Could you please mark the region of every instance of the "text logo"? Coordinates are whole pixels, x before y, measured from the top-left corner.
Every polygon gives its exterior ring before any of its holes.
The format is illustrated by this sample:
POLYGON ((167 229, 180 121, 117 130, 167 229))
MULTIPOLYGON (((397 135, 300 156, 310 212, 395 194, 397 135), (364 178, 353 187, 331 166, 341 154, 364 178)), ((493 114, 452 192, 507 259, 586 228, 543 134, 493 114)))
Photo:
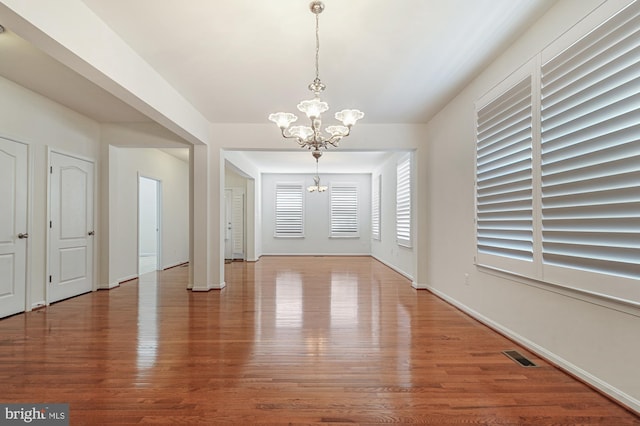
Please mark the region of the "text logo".
POLYGON ((0 404, 0 426, 11 425, 27 425, 50 426, 69 426, 69 404, 32 404, 26 403, 24 404, 0 404))

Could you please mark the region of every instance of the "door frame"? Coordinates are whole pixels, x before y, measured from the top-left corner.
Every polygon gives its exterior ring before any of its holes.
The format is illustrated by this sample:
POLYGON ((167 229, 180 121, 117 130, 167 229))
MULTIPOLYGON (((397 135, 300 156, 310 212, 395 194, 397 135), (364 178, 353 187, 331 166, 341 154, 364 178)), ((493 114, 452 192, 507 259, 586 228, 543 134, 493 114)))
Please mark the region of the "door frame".
MULTIPOLYGON (((98 192, 99 171, 94 158, 87 157, 56 148, 46 145, 46 186, 47 190, 46 199, 46 211, 45 238, 46 242, 45 259, 45 306, 51 305, 50 296, 50 287, 48 282, 48 278, 51 273, 51 243, 50 228, 47 224, 51 221, 51 183, 52 154, 58 154, 93 164, 93 210, 93 227, 94 231, 101 228, 98 221, 96 221, 98 192)), ((98 290, 98 274, 99 270, 98 255, 96 247, 100 246, 99 242, 100 234, 96 233, 94 237, 90 239, 93 245, 92 256, 93 269, 92 272, 92 291, 98 290)))
POLYGON ((137 199, 136 208, 137 216, 136 249, 136 269, 138 277, 140 276, 140 205, 140 179, 143 178, 155 181, 156 183, 156 218, 157 224, 156 247, 156 271, 162 270, 163 266, 162 259, 162 238, 163 230, 162 221, 163 217, 162 212, 162 180, 156 177, 140 173, 138 170, 137 177, 137 199))

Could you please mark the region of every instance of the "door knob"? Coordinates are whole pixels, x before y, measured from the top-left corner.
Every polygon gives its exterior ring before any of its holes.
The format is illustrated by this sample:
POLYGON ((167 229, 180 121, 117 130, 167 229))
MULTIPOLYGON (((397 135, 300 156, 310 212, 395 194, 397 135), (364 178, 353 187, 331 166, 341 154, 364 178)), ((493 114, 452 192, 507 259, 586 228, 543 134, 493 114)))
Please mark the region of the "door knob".
POLYGON ((91 236, 95 235, 95 232, 94 231, 90 231, 89 230, 88 235, 91 236))
POLYGON ((28 233, 19 233, 18 236, 19 239, 25 239, 29 237, 28 233))

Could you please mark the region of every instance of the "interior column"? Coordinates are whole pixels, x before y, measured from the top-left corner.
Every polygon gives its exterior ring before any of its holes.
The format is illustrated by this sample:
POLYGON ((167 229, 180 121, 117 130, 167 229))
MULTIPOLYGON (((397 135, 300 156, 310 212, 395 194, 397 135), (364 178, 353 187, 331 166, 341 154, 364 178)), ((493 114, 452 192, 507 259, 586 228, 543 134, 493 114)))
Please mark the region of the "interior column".
POLYGON ((209 169, 208 145, 192 145, 190 155, 190 222, 189 226, 190 238, 190 268, 188 288, 194 291, 208 291, 210 280, 208 263, 210 258, 209 241, 209 169))

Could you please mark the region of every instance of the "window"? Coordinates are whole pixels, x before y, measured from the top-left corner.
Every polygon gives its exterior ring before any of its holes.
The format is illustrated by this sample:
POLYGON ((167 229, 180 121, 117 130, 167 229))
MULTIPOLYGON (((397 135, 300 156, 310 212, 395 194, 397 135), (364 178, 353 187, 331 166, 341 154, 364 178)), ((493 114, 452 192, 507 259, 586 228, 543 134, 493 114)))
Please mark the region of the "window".
POLYGON ((375 240, 381 240, 381 216, 380 212, 381 194, 381 187, 382 175, 378 175, 372 182, 372 217, 371 221, 372 231, 372 238, 375 240))
POLYGON ((356 184, 350 183, 331 183, 330 193, 331 237, 358 237, 358 189, 356 184))
POLYGON ((561 274, 555 267, 640 279, 640 8, 637 4, 619 13, 574 44, 543 64, 541 72, 541 130, 542 255, 546 275, 555 277, 561 274))
POLYGON ((524 69, 531 77, 515 74, 480 100, 477 105, 476 222, 478 263, 591 294, 640 303, 640 119, 640 2, 635 2, 609 19, 602 19, 606 8, 591 15, 574 31, 570 31, 547 48, 533 62, 541 65, 524 69))
POLYGON ((276 214, 275 237, 304 237, 303 209, 303 183, 276 183, 276 214))
POLYGON ((399 161, 397 165, 397 179, 396 202, 396 240, 399 245, 407 247, 411 247, 412 242, 411 237, 411 157, 409 153, 399 161))
MULTIPOLYGON (((476 232, 478 256, 481 262, 504 268, 509 264, 514 264, 533 261, 533 195, 532 152, 532 93, 531 76, 527 75, 477 111, 476 206, 476 232)), ((531 266, 520 265, 521 268, 531 271, 531 266)))

